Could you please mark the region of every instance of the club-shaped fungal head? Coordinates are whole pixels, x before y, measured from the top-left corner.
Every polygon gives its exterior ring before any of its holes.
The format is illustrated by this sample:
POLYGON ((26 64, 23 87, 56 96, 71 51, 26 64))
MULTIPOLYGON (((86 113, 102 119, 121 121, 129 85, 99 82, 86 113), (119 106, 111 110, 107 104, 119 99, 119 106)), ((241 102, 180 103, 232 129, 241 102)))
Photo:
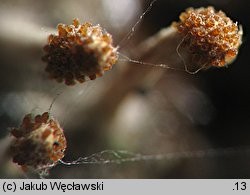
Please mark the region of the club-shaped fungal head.
POLYGON ((184 59, 188 64, 193 63, 198 67, 204 66, 205 69, 212 66, 217 67, 222 67, 226 65, 231 63, 236 57, 238 53, 238 50, 242 42, 242 28, 238 26, 237 22, 235 23, 221 11, 216 11, 213 7, 209 7, 205 8, 202 7, 197 9, 189 8, 179 16, 180 20, 179 22, 174 22, 173 25, 178 31, 182 37, 182 41, 179 48, 180 55, 185 58, 184 52, 180 52, 188 49, 189 60, 184 59))
POLYGON ((14 136, 14 140, 11 146, 11 150, 13 158, 13 162, 16 163, 24 168, 30 168, 33 170, 44 170, 52 167, 56 165, 58 161, 64 157, 64 153, 66 148, 66 139, 63 130, 60 126, 58 122, 49 116, 48 112, 46 112, 41 115, 36 115, 34 118, 31 114, 27 114, 23 119, 22 123, 19 128, 13 128, 10 133, 14 136))
POLYGON ((46 54, 42 58, 47 64, 46 71, 48 72, 50 79, 56 79, 59 83, 64 81, 66 85, 74 85, 77 81, 81 83, 88 79, 92 80, 103 75, 104 72, 111 69, 113 65, 117 62, 118 57, 117 48, 113 46, 113 40, 111 35, 107 32, 99 25, 93 25, 89 23, 80 24, 78 20, 74 18, 72 25, 60 24, 57 27, 58 31, 58 35, 50 35, 48 39, 48 44, 44 46, 44 50, 46 54))

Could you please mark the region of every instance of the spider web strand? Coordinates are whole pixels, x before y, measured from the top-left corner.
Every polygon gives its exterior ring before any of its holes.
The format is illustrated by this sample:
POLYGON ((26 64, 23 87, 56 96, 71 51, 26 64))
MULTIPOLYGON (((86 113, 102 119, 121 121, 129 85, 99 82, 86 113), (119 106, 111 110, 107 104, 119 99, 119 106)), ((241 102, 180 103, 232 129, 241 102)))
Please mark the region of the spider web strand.
POLYGON ((128 162, 149 161, 172 160, 185 159, 194 158, 215 157, 232 155, 243 154, 249 154, 250 152, 250 147, 240 147, 238 148, 225 148, 213 149, 193 151, 177 152, 164 154, 150 155, 146 155, 120 150, 117 151, 113 150, 105 150, 91 155, 86 157, 81 157, 74 161, 70 162, 66 162, 60 159, 60 163, 67 166, 85 164, 119 164, 128 162))
POLYGON ((136 29, 136 28, 138 25, 149 11, 151 10, 154 4, 157 0, 153 0, 144 12, 139 16, 138 20, 133 26, 129 32, 127 34, 120 42, 118 45, 119 48, 123 46, 124 42, 130 40, 130 39, 133 35, 136 29))

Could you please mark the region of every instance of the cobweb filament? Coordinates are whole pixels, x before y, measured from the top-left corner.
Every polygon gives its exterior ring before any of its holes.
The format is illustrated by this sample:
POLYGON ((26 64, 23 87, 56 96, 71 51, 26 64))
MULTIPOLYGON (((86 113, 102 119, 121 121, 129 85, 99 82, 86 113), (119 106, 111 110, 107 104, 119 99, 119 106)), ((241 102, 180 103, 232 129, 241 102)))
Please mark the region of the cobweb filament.
POLYGON ((58 161, 62 164, 68 166, 74 165, 89 164, 117 164, 129 162, 149 161, 172 160, 185 159, 194 158, 215 157, 244 154, 249 154, 250 152, 250 147, 231 147, 229 148, 223 148, 203 150, 192 151, 176 152, 164 154, 149 155, 145 155, 137 153, 133 153, 128 151, 120 150, 114 151, 116 150, 105 150, 85 157, 81 157, 74 161, 70 162, 66 162, 62 160, 58 161))
POLYGON ((51 113, 53 106, 56 101, 59 97, 61 95, 62 95, 63 92, 59 92, 61 93, 57 93, 54 98, 53 98, 48 110, 49 113, 51 113))
POLYGON ((130 39, 133 35, 136 29, 136 28, 138 25, 149 11, 151 10, 154 4, 157 0, 153 0, 147 8, 139 17, 137 21, 133 26, 131 29, 123 39, 119 42, 118 47, 119 48, 123 46, 124 42, 130 40, 130 39))
POLYGON ((181 54, 179 50, 181 46, 187 37, 189 35, 187 34, 180 42, 177 46, 176 48, 176 52, 178 56, 179 56, 182 61, 184 65, 185 71, 186 72, 190 74, 194 74, 193 75, 204 69, 206 67, 207 63, 205 63, 202 65, 201 66, 201 67, 194 71, 192 71, 188 70, 188 67, 185 60, 181 54))
POLYGON ((141 61, 129 58, 129 57, 119 52, 118 51, 119 56, 123 57, 121 58, 119 58, 118 61, 125 62, 129 62, 137 64, 149 66, 162 68, 164 69, 168 69, 180 71, 187 71, 182 69, 172 67, 166 64, 160 63, 161 64, 157 64, 146 62, 141 61))
MULTIPOLYGON (((150 66, 155 67, 159 67, 159 68, 175 70, 179 71, 183 71, 193 75, 197 73, 204 68, 207 64, 208 63, 206 63, 199 68, 197 70, 193 71, 188 70, 188 67, 184 59, 180 53, 179 50, 180 47, 185 40, 187 36, 187 34, 181 41, 176 48, 176 52, 182 61, 184 65, 184 70, 182 69, 174 68, 169 66, 169 65, 161 63, 159 64, 150 63, 137 60, 129 58, 129 57, 122 54, 118 51, 117 52, 119 56, 123 57, 123 59, 119 58, 118 61, 124 62, 128 62, 138 64, 150 66)), ((127 34, 119 43, 117 46, 117 50, 119 50, 125 45, 123 45, 125 41, 129 41, 130 39, 134 34, 138 25, 144 18, 147 13, 151 10, 153 6, 157 1, 158 0, 152 0, 150 4, 147 8, 139 17, 137 21, 133 26, 129 32, 127 34)))

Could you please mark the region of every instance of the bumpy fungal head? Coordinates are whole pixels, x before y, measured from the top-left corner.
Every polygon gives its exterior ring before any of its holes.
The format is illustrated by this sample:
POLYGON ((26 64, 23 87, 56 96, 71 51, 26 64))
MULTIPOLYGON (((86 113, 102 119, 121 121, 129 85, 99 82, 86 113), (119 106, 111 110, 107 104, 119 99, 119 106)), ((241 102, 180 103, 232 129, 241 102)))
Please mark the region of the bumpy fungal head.
POLYGON ((72 25, 60 24, 58 26, 58 35, 50 35, 48 39, 48 44, 43 48, 46 53, 43 59, 47 64, 46 70, 49 74, 50 78, 55 79, 59 82, 63 81, 68 85, 74 85, 77 81, 81 83, 88 79, 92 80, 103 75, 104 72, 111 69, 113 65, 117 62, 118 57, 117 48, 114 47, 113 44, 112 36, 108 33, 102 28, 98 25, 93 25, 89 23, 80 24, 78 20, 74 19, 72 25))
POLYGON ((239 47, 242 42, 242 31, 240 27, 229 18, 225 14, 224 12, 220 11, 217 12, 213 7, 203 8, 204 7, 196 9, 189 8, 179 16, 180 20, 178 23, 173 23, 173 26, 177 28, 178 32, 180 33, 183 38, 183 46, 189 49, 189 52, 199 57, 198 59, 200 64, 205 64, 206 67, 214 66, 217 67, 222 67, 232 62, 236 58, 238 51, 239 47))
POLYGON ((52 118, 50 118, 48 112, 46 112, 41 115, 37 115, 33 118, 31 114, 27 114, 24 118, 20 127, 18 128, 13 128, 10 133, 16 138, 12 144, 11 149, 13 157, 13 162, 25 168, 31 168, 35 170, 41 170, 49 168, 55 166, 58 161, 64 157, 64 153, 66 148, 66 139, 64 135, 63 130, 60 126, 59 123, 52 118))

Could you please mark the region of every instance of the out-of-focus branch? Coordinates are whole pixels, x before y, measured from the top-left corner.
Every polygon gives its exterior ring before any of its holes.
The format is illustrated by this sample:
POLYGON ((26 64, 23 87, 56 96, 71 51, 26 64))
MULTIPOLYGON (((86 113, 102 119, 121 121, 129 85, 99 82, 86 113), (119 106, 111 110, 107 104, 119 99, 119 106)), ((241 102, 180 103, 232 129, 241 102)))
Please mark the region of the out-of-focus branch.
POLYGON ((89 111, 91 113, 96 117, 99 116, 103 123, 107 123, 108 118, 112 119, 113 115, 120 104, 126 96, 140 86, 150 85, 149 81, 153 74, 157 80, 168 70, 167 65, 171 68, 178 68, 182 66, 182 62, 177 53, 176 49, 181 40, 181 38, 173 27, 168 27, 163 29, 154 35, 150 37, 144 41, 136 48, 132 50, 133 56, 130 58, 143 62, 150 62, 154 64, 162 64, 166 65, 164 68, 159 67, 159 70, 155 71, 157 67, 153 66, 149 66, 141 64, 137 64, 128 61, 126 67, 115 75, 113 81, 106 85, 106 90, 100 96, 96 106, 89 111))

